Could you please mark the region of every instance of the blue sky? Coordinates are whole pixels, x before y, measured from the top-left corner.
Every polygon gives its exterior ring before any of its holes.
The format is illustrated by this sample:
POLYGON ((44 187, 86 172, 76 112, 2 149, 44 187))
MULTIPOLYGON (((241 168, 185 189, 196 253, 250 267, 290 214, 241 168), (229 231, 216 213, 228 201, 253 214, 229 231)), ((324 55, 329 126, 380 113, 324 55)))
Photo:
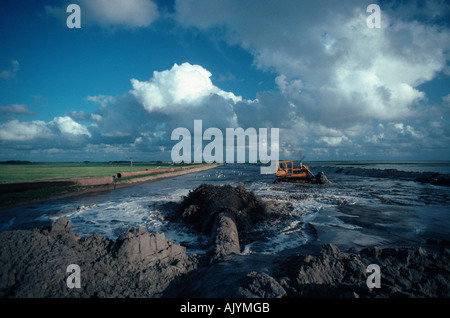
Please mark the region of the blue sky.
POLYGON ((173 1, 133 0, 25 1, 1 1, 0 7, 1 41, 0 66, 0 160, 18 159, 37 161, 94 161, 125 160, 132 156, 136 160, 170 160, 170 151, 175 143, 170 137, 174 128, 185 127, 192 131, 194 119, 202 119, 204 127, 216 127, 224 131, 229 127, 280 128, 280 157, 316 160, 449 160, 450 69, 449 64, 450 34, 450 5, 445 1, 377 2, 381 9, 381 29, 368 29, 366 22, 368 5, 375 1, 233 1, 195 0, 173 1), (70 29, 66 26, 67 6, 71 3, 79 4, 81 11, 81 29, 70 29))

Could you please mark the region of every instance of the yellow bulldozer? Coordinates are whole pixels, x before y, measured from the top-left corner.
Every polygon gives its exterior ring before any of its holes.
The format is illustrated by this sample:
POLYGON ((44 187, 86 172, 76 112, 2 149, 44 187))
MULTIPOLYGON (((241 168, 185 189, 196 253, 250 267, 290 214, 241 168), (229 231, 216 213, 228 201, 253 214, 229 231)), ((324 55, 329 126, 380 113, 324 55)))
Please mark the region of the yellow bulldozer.
POLYGON ((288 161, 279 161, 277 165, 276 178, 276 182, 311 182, 316 176, 310 171, 309 166, 305 165, 300 161, 286 160, 288 161))

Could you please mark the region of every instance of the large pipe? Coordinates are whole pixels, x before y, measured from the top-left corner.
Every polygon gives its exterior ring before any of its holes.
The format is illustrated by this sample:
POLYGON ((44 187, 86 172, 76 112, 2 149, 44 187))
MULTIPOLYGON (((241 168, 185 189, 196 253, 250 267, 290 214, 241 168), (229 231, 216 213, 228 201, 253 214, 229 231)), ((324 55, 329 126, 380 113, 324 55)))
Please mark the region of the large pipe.
POLYGON ((172 172, 178 170, 182 170, 194 168, 201 166, 199 165, 191 165, 189 166, 184 166, 169 168, 160 169, 160 168, 150 170, 148 169, 144 171, 126 172, 119 172, 114 176, 117 178, 121 178, 133 176, 147 175, 149 174, 163 172, 172 172))
POLYGON ((71 179, 79 186, 92 186, 103 185, 112 184, 114 180, 112 176, 108 176, 110 177, 91 177, 81 178, 77 178, 71 179))
POLYGON ((167 169, 155 169, 142 171, 128 172, 120 172, 116 174, 116 178, 121 178, 133 176, 147 175, 149 174, 161 172, 174 171, 174 169, 173 168, 169 168, 167 169))
POLYGON ((240 250, 239 237, 237 227, 234 219, 232 215, 228 212, 220 212, 216 217, 214 223, 212 234, 212 249, 213 255, 212 259, 220 258, 227 255, 234 254, 240 254, 240 250))

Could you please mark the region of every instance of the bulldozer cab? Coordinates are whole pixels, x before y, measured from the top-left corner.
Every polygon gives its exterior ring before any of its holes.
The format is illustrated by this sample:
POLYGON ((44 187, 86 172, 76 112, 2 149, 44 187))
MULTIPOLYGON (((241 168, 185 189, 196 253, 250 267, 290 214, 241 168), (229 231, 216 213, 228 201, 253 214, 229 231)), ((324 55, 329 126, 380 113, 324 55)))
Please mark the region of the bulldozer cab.
POLYGON ((290 161, 279 161, 278 163, 278 167, 277 171, 284 171, 290 174, 294 173, 295 170, 298 170, 303 168, 303 164, 300 162, 295 162, 292 160, 290 161))
POLYGON ((290 163, 285 161, 281 161, 277 164, 279 165, 277 170, 292 171, 292 165, 288 164, 290 163))

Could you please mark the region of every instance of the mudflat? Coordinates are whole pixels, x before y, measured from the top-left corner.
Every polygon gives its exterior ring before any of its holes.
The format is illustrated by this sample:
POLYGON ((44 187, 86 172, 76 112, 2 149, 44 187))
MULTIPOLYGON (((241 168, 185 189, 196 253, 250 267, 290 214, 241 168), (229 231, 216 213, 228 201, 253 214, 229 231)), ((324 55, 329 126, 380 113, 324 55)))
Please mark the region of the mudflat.
POLYGON ((162 233, 148 233, 145 228, 131 229, 123 233, 114 241, 97 234, 81 237, 72 231, 71 223, 63 216, 50 227, 40 229, 5 231, 0 234, 0 297, 266 297, 270 298, 301 297, 450 297, 449 272, 450 250, 444 241, 412 246, 393 244, 362 248, 353 247, 344 251, 323 236, 312 244, 270 254, 258 253, 246 255, 240 254, 236 238, 240 241, 250 240, 248 229, 260 222, 270 222, 282 216, 286 212, 278 206, 268 205, 243 187, 202 185, 190 193, 173 211, 173 218, 180 217, 195 230, 211 235, 211 248, 206 254, 187 254, 185 247, 175 244, 162 233), (372 264, 378 265, 381 275, 380 288, 370 288, 368 267, 372 264), (79 277, 67 270, 72 263, 79 267, 79 277), (78 279, 80 288, 71 288, 73 281, 78 279), (223 200, 225 194, 229 200, 223 200))

